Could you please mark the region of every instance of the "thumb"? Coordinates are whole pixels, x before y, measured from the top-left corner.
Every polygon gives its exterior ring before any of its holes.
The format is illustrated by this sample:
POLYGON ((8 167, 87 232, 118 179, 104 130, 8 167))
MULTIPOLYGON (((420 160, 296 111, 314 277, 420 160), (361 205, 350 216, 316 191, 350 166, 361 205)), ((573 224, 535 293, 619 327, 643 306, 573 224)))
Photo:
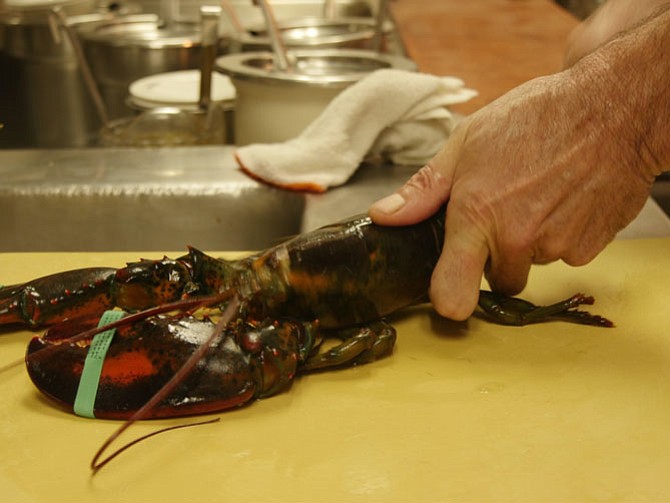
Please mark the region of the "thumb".
POLYGON ((453 156, 451 142, 447 142, 441 151, 419 170, 401 187, 394 193, 379 200, 370 206, 368 213, 374 222, 381 225, 410 225, 424 220, 435 214, 438 210, 449 198, 451 187, 454 162, 450 161, 453 156))

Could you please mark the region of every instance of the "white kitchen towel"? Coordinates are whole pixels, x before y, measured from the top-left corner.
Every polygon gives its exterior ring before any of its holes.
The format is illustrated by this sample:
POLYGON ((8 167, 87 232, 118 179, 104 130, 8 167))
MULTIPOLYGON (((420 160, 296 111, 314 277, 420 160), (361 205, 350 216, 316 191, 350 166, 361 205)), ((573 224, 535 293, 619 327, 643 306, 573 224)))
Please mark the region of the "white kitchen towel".
POLYGON ((337 95, 318 117, 297 137, 282 143, 246 145, 237 149, 235 155, 239 166, 251 176, 273 185, 288 189, 321 192, 346 182, 366 157, 381 157, 397 164, 423 164, 435 154, 449 135, 454 125, 454 115, 447 109, 448 105, 464 102, 475 96, 476 92, 465 87, 461 79, 393 69, 384 69, 373 72, 337 95))

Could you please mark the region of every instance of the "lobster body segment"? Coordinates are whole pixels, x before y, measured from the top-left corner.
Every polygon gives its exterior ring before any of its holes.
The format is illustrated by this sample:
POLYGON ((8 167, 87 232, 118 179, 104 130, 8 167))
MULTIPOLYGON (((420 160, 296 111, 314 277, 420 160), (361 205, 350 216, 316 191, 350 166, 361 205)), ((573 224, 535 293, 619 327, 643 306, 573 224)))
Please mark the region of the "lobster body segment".
POLYGON ((271 249, 254 259, 245 270, 254 276, 246 280, 248 284, 256 284, 256 289, 262 293, 252 299, 266 312, 306 319, 317 319, 323 328, 335 328, 371 322, 408 306, 428 301, 427 293, 433 269, 441 252, 444 233, 444 219, 436 217, 413 226, 389 228, 373 225, 368 217, 362 217, 342 223, 326 226, 271 249))

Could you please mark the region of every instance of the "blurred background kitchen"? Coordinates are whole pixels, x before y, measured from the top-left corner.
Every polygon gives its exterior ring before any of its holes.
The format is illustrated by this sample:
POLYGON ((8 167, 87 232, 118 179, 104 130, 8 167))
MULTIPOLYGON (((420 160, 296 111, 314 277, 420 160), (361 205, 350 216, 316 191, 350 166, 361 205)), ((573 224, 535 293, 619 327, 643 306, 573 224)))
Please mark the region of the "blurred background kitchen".
MULTIPOLYGON (((99 145, 108 142, 133 142, 132 138, 104 138, 105 126, 123 127, 122 118, 129 120, 140 112, 161 106, 195 108, 195 104, 161 99, 170 86, 177 86, 177 95, 187 85, 193 90, 199 82, 194 72, 140 81, 144 77, 171 72, 202 69, 204 45, 213 45, 216 56, 243 51, 271 50, 262 5, 251 0, 224 0, 211 41, 203 40, 203 16, 200 10, 208 2, 190 0, 3 0, 0 5, 0 117, 3 127, 0 137, 0 148, 55 148, 99 145)), ((388 17, 381 26, 384 41, 375 42, 375 23, 380 13, 380 0, 273 0, 272 10, 289 48, 312 47, 378 49, 383 52, 404 55, 403 48, 388 17)), ((230 111, 225 124, 230 130, 234 93, 215 71, 213 84, 214 100, 230 111)), ((556 0, 576 16, 585 17, 597 7, 601 0, 556 0)), ((169 122, 170 116, 145 117, 154 123, 169 122)), ((234 143, 232 131, 223 133, 222 142, 234 143)), ((186 113, 171 121, 185 120, 186 113)))
MULTIPOLYGON (((272 50, 262 3, 249 0, 225 0, 208 15, 216 22, 212 32, 201 9, 212 3, 187 0, 4 0, 0 21, 0 116, 3 126, 0 142, 2 148, 53 148, 146 143, 153 141, 169 144, 233 142, 232 131, 221 131, 231 123, 219 125, 216 138, 180 138, 178 134, 198 121, 184 112, 177 117, 145 114, 141 128, 128 123, 140 113, 157 108, 174 107, 192 112, 198 108, 199 95, 185 101, 183 95, 199 91, 200 73, 207 70, 218 56, 246 51, 272 50), (125 132, 149 128, 173 129, 166 138, 137 138, 125 132), (212 49, 210 61, 206 61, 207 46, 212 49), (140 80, 150 76, 158 76, 151 80, 140 80)), ((391 33, 392 28, 387 19, 380 25, 382 40, 375 42, 375 25, 379 4, 374 0, 325 0, 274 0, 271 11, 288 49, 311 48, 341 48, 376 49, 381 53, 402 54, 402 49, 391 33)), ((223 76, 215 70, 209 97, 215 102, 231 115, 236 93, 223 76)), ((385 60, 378 63, 367 60, 361 64, 386 66, 385 60)), ((255 61, 246 66, 267 64, 255 61)), ((313 64, 329 64, 323 60, 313 64)))
MULTIPOLYGON (((0 197, 0 210, 6 215, 0 251, 92 249, 180 249, 184 237, 164 238, 187 225, 192 231, 187 241, 212 249, 254 249, 340 216, 333 208, 349 213, 364 210, 371 201, 398 186, 417 166, 395 167, 382 173, 368 168, 345 189, 322 197, 287 195, 247 180, 222 161, 221 146, 231 147, 255 142, 282 141, 298 134, 338 92, 372 71, 383 68, 416 69, 461 77, 480 94, 472 103, 455 110, 466 115, 525 79, 560 68, 562 41, 570 28, 600 5, 600 0, 491 1, 493 17, 477 12, 487 25, 482 29, 440 21, 440 31, 429 40, 431 8, 439 15, 441 0, 419 2, 416 17, 408 0, 394 1, 404 18, 400 29, 387 0, 13 0, 0 0, 0 197), (487 75, 487 59, 508 50, 509 66, 487 75), (484 43, 492 36, 491 51, 479 60, 469 54, 467 37, 474 37, 473 46, 484 43), (296 214, 278 221, 273 209, 279 201, 296 214), (255 217, 254 239, 240 222, 255 217), (135 232, 134 227, 141 212, 150 223, 135 232), (46 207, 55 221, 42 224, 46 207), (170 214, 175 208, 196 218, 170 214), (84 243, 80 236, 81 228, 89 232, 84 243), (525 58, 517 71, 514 58, 525 58), (99 146, 108 149, 103 157, 97 153, 99 146), (210 239, 217 232, 229 239, 210 239), (307 212, 305 207, 318 207, 324 210, 307 212), (547 47, 546 59, 537 51, 547 47), (505 15, 515 23, 506 27, 505 15), (523 55, 534 50, 532 59, 523 55), (176 205, 175 194, 183 199, 176 205)), ((670 182, 661 176, 652 195, 670 215, 670 182)), ((475 7, 460 6, 465 21, 475 7)))

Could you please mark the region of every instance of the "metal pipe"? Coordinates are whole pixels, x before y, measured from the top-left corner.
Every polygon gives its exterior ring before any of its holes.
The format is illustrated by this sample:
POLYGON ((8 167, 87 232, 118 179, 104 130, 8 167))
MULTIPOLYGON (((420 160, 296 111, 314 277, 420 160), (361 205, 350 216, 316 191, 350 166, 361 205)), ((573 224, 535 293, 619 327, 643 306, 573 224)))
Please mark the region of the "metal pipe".
POLYGON ((65 14, 60 6, 54 6, 49 13, 49 23, 51 24, 52 34, 56 35, 53 40, 57 43, 61 43, 60 34, 58 26, 63 29, 72 47, 74 53, 86 87, 93 101, 99 118, 104 127, 108 124, 109 120, 106 106, 103 99, 86 58, 78 36, 74 29, 68 22, 65 14))
POLYGON ((281 71, 290 71, 293 66, 287 51, 273 12, 267 0, 253 0, 255 5, 259 5, 262 11, 273 51, 273 57, 275 68, 281 71))
POLYGON ((326 19, 335 19, 337 14, 337 0, 325 0, 324 2, 323 17, 326 19))
POLYGON ((238 16, 229 0, 220 0, 221 7, 226 14, 232 25, 234 30, 238 36, 246 33, 246 31, 238 16))
POLYGON ((388 13, 388 0, 379 0, 378 9, 375 26, 373 38, 371 44, 372 51, 381 52, 382 48, 382 44, 384 31, 384 25, 386 21, 388 13))
POLYGON ((203 110, 208 109, 211 101, 211 95, 212 73, 217 50, 219 21, 221 14, 221 7, 215 6, 200 6, 201 36, 201 66, 199 104, 199 108, 203 110))

